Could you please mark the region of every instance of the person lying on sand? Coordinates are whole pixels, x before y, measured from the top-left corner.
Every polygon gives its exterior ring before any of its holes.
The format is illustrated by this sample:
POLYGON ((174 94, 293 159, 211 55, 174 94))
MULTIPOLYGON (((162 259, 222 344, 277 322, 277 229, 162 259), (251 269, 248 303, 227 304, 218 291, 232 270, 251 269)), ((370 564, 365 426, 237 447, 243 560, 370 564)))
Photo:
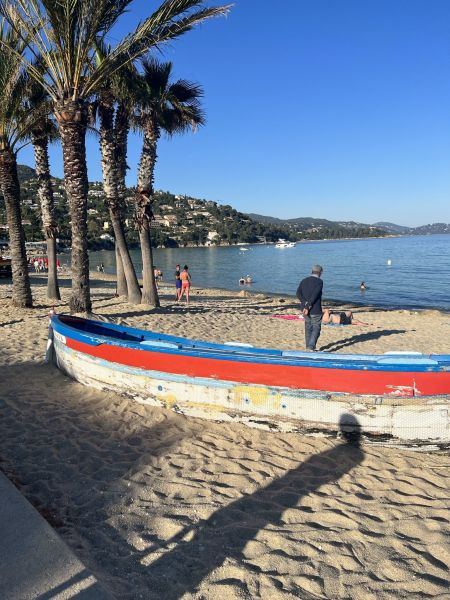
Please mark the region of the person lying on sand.
POLYGON ((324 309, 323 314, 322 323, 325 324, 353 325, 362 325, 367 326, 369 324, 359 320, 355 319, 351 311, 341 311, 339 312, 328 309, 324 309))

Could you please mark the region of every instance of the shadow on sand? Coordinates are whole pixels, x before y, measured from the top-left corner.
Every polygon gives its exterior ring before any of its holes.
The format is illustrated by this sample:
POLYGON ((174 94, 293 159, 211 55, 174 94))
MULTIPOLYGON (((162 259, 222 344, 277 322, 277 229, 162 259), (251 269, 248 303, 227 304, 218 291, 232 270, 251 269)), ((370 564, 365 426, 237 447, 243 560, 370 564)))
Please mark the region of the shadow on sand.
MULTIPOLYGON (((365 456, 360 446, 360 426, 352 415, 343 415, 340 424, 343 442, 309 458, 269 484, 218 509, 208 518, 196 523, 187 515, 172 516, 184 523, 184 528, 170 539, 162 541, 152 529, 151 522, 159 513, 144 503, 146 530, 140 534, 151 543, 151 549, 137 550, 116 527, 110 524, 111 515, 119 513, 133 515, 133 503, 141 504, 139 496, 130 495, 128 485, 134 473, 158 472, 155 458, 168 456, 187 436, 197 436, 205 428, 202 421, 184 419, 172 413, 162 413, 162 421, 147 424, 140 416, 130 421, 131 409, 116 398, 117 406, 108 417, 97 411, 96 404, 102 400, 93 393, 88 402, 79 398, 84 389, 47 366, 29 365, 3 366, 5 377, 0 403, 4 440, 0 445, 3 469, 29 499, 60 531, 101 581, 113 582, 119 597, 135 598, 134 591, 146 590, 143 598, 173 600, 195 591, 204 579, 227 559, 242 562, 247 570, 258 569, 245 557, 245 545, 266 527, 282 528, 287 526, 283 516, 286 510, 296 508, 305 517, 310 510, 301 506, 302 498, 318 491, 321 486, 337 480, 359 465, 365 456), (32 381, 47 377, 55 401, 42 403, 32 381), (17 449, 25 440, 34 442, 27 450, 28 458, 18 460, 17 449), (29 458, 29 453, 40 457, 39 464, 29 458), (64 501, 61 500, 61 482, 64 482, 64 501), (126 419, 116 419, 126 409, 126 419), (10 440, 12 423, 14 430, 14 441, 10 440), (21 381, 25 369, 28 381, 21 381)), ((304 522, 308 528, 318 528, 313 519, 304 522)))
POLYGON ((335 341, 320 347, 320 351, 335 352, 358 343, 375 340, 388 336, 406 333, 406 330, 384 329, 386 330, 370 332, 354 335, 348 338, 335 341))
MULTIPOLYGON (((296 468, 254 493, 246 495, 216 511, 207 519, 197 524, 189 526, 162 544, 153 546, 152 550, 162 554, 146 568, 136 565, 152 558, 146 551, 130 556, 130 568, 139 568, 155 593, 148 598, 163 598, 167 600, 176 600, 187 594, 193 594, 204 578, 227 559, 245 561, 245 568, 256 569, 246 559, 244 552, 246 544, 257 536, 258 532, 268 526, 281 527, 286 526, 282 515, 287 509, 298 508, 302 497, 312 494, 325 484, 336 481, 361 463, 364 455, 360 445, 360 425, 353 415, 343 414, 340 421, 340 430, 344 442, 329 450, 310 457, 296 468)), ((306 524, 313 528, 320 527, 311 521, 306 524)))

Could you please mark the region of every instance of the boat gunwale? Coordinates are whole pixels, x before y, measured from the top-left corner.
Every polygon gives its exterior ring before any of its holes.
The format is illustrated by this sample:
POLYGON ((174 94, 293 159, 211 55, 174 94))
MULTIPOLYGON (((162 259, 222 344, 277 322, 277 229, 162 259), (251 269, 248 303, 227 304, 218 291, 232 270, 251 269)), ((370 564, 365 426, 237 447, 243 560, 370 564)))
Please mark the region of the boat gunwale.
POLYGON ((229 344, 218 344, 194 340, 125 326, 66 315, 52 315, 52 326, 58 333, 90 345, 100 345, 105 344, 117 347, 156 353, 250 363, 270 364, 297 367, 313 367, 321 369, 333 369, 396 372, 444 373, 450 370, 450 355, 395 354, 371 355, 358 355, 346 354, 334 355, 318 352, 305 352, 283 351, 275 349, 267 349, 229 344), (90 332, 70 325, 67 321, 82 323, 92 323, 96 326, 108 331, 119 331, 123 334, 142 339, 128 340, 90 332), (169 347, 170 343, 177 347, 169 347))

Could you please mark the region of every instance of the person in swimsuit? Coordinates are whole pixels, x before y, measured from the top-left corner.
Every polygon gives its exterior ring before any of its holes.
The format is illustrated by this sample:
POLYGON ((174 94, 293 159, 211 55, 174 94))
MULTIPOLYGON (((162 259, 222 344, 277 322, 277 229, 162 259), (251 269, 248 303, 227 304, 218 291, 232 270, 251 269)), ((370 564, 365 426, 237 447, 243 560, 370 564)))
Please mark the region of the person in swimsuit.
POLYGON ((175 277, 175 284, 176 286, 175 297, 177 301, 179 300, 181 292, 181 287, 182 285, 180 277, 180 273, 181 273, 180 269, 180 265, 176 264, 175 277))
POLYGON ((182 291, 182 282, 180 278, 180 273, 179 273, 177 274, 176 275, 176 300, 177 302, 180 300, 182 291))
POLYGON ((365 326, 370 324, 355 319, 351 311, 341 311, 339 312, 328 309, 324 309, 323 314, 322 322, 325 324, 352 325, 363 325, 365 326))
POLYGON ((191 276, 189 272, 188 271, 188 267, 189 266, 185 265, 180 275, 181 283, 181 291, 179 299, 180 301, 184 293, 186 293, 186 300, 189 305, 189 297, 191 281, 191 276))

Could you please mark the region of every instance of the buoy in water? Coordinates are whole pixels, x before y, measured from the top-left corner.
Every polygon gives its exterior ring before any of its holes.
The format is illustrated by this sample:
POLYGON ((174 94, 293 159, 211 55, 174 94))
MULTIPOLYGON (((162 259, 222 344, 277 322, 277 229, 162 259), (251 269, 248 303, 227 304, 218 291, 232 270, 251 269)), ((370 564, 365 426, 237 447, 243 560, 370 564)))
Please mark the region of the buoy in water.
POLYGON ((392 262, 391 259, 388 259, 387 261, 387 265, 390 266, 391 266, 392 262))

